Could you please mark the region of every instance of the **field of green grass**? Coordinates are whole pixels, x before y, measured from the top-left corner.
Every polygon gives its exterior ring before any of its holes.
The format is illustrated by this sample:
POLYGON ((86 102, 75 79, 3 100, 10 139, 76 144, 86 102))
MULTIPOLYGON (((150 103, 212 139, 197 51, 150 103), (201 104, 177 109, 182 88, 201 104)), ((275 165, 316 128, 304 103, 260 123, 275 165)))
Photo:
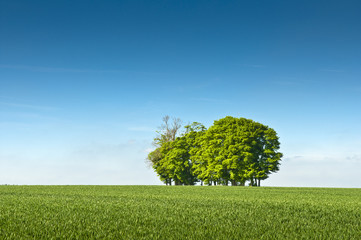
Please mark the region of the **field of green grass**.
POLYGON ((293 188, 248 187, 152 186, 0 186, 0 239, 228 239, 361 239, 361 189, 293 188))

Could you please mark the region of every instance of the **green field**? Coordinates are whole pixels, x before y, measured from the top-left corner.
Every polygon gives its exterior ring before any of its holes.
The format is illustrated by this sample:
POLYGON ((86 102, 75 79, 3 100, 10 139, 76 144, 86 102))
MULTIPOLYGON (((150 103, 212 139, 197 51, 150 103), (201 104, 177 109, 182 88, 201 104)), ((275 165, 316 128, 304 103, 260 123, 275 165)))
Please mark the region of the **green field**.
POLYGON ((151 186, 0 186, 0 239, 361 239, 361 189, 294 188, 249 187, 151 186))

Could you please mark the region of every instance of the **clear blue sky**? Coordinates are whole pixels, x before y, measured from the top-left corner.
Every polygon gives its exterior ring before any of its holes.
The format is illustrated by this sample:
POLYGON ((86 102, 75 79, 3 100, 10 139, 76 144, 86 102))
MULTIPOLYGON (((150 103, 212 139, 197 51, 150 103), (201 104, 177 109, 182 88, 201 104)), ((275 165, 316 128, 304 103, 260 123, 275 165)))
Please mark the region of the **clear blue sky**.
POLYGON ((181 118, 185 123, 198 121, 210 126, 214 120, 229 116, 250 118, 270 126, 278 131, 284 156, 280 170, 263 183, 269 186, 361 187, 361 1, 36 1, 0 0, 0 184, 161 184, 153 170, 147 168, 144 160, 152 147, 151 142, 163 116, 168 115, 181 118))

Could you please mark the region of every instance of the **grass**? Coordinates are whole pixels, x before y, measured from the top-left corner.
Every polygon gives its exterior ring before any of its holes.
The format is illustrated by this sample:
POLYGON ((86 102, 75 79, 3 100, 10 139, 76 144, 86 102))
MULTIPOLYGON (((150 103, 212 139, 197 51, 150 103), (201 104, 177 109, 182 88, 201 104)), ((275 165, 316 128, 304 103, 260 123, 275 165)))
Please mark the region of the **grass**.
POLYGON ((361 239, 361 189, 303 188, 237 187, 133 186, 0 186, 0 239, 228 239, 361 239))

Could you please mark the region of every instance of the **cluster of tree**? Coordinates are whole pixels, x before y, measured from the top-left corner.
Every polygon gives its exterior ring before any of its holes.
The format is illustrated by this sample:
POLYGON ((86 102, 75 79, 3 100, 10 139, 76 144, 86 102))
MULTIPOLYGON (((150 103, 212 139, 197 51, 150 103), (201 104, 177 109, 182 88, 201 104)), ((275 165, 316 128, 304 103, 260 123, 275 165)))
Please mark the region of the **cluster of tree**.
POLYGON ((273 172, 278 171, 282 155, 279 151, 280 146, 279 139, 275 130, 253 120, 242 118, 226 117, 217 121, 207 130, 201 123, 195 122, 189 125, 185 126, 184 131, 180 133, 181 123, 180 119, 174 119, 170 124, 170 118, 167 116, 163 118, 163 123, 154 140, 155 150, 149 153, 147 158, 153 168, 160 178, 165 184, 171 185, 173 181, 175 185, 193 185, 199 182, 211 185, 221 185, 244 186, 247 180, 251 186, 260 186, 260 181, 266 179, 273 172))

